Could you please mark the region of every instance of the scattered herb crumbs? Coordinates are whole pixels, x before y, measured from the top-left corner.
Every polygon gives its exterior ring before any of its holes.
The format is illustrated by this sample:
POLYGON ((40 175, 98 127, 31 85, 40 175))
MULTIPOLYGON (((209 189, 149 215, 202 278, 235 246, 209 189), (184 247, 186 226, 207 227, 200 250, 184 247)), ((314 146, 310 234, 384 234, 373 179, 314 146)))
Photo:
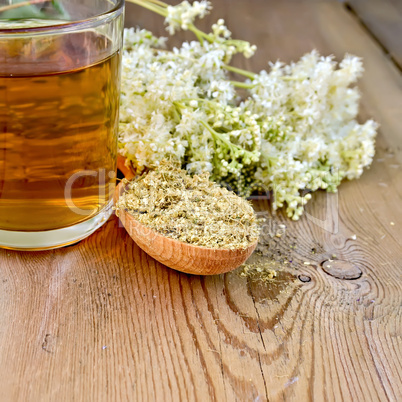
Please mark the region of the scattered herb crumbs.
POLYGON ((126 191, 119 199, 115 207, 117 212, 122 209, 126 210, 139 222, 166 236, 189 244, 211 248, 222 248, 226 249, 245 248, 256 241, 259 235, 257 219, 251 204, 244 199, 210 181, 208 173, 191 176, 184 170, 180 169, 179 165, 172 162, 163 161, 155 169, 128 182, 126 191))
POLYGON ((257 280, 263 282, 268 282, 273 280, 277 275, 277 271, 272 268, 272 262, 271 261, 267 262, 260 262, 248 264, 243 265, 239 276, 250 278, 252 280, 257 280))

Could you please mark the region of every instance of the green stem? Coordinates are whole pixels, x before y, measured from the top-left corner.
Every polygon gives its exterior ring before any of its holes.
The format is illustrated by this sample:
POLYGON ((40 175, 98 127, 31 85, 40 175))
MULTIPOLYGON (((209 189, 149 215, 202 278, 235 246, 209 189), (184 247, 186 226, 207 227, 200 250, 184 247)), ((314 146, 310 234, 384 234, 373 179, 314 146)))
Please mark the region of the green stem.
POLYGON ((233 151, 232 147, 234 144, 227 140, 214 130, 213 129, 208 123, 202 120, 199 122, 210 132, 214 139, 215 141, 217 138, 228 146, 231 154, 233 153, 233 151))
POLYGON ((243 151, 245 154, 252 155, 252 152, 248 151, 241 147, 233 143, 225 138, 213 129, 208 123, 201 119, 200 123, 211 133, 215 140, 218 139, 228 146, 230 152, 233 158, 235 157, 234 153, 234 149, 236 149, 240 151, 243 151))
MULTIPOLYGON (((164 17, 168 16, 167 9, 168 5, 158 0, 127 0, 127 1, 145 8, 158 14, 164 17)), ((188 30, 194 33, 201 44, 202 44, 204 39, 208 41, 209 43, 213 43, 215 41, 209 35, 195 27, 192 23, 188 28, 188 30)))
POLYGON ((160 6, 164 8, 167 8, 168 6, 169 5, 161 1, 157 0, 147 0, 150 2, 160 6))
POLYGON ((179 124, 180 120, 180 114, 178 110, 177 111, 177 107, 176 106, 173 110, 174 120, 175 118, 176 124, 179 124))
POLYGON ((181 103, 177 101, 173 101, 173 105, 178 109, 181 110, 179 109, 184 109, 187 107, 181 103))
POLYGON ((46 3, 52 0, 28 0, 30 1, 20 2, 22 3, 8 4, 10 5, 0 7, 0 13, 3 12, 14 9, 22 7, 40 3, 46 3))
POLYGON ((244 76, 252 80, 255 78, 255 74, 249 71, 232 66, 228 65, 224 65, 223 68, 227 70, 244 76))
POLYGON ((180 100, 184 102, 189 102, 194 101, 208 103, 213 105, 211 106, 216 106, 217 104, 217 102, 209 100, 210 99, 200 98, 184 98, 180 100))
POLYGON ((127 0, 127 1, 140 6, 156 13, 166 18, 167 14, 166 8, 163 7, 150 0, 127 0))
MULTIPOLYGON (((199 38, 206 39, 209 43, 213 43, 215 41, 209 35, 204 32, 200 30, 192 24, 193 25, 190 25, 188 29, 196 35, 198 39, 199 38)), ((201 41, 200 41, 201 43, 203 42, 201 41)))
POLYGON ((204 44, 204 40, 202 36, 200 35, 199 34, 199 33, 195 31, 194 34, 196 35, 197 39, 200 43, 202 45, 204 44))
POLYGON ((290 76, 284 76, 280 77, 282 80, 287 81, 302 81, 303 79, 298 77, 290 76))
POLYGON ((248 84, 243 82, 235 81, 230 81, 230 83, 234 86, 239 88, 250 89, 254 88, 257 85, 255 84, 248 84))

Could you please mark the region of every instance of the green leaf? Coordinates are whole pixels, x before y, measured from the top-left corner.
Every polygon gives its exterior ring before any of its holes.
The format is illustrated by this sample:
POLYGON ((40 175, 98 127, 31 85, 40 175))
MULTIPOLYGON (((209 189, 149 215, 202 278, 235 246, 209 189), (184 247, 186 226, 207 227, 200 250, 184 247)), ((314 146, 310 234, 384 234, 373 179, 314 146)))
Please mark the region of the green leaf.
MULTIPOLYGON (((54 19, 69 20, 70 16, 61 3, 57 0, 52 0, 51 5, 52 7, 46 12, 42 11, 39 6, 33 5, 27 5, 5 11, 1 13, 0 19, 18 20, 21 19, 54 19)), ((27 0, 14 0, 13 3, 21 3, 27 0)))
POLYGON ((70 20, 70 16, 69 14, 63 5, 57 0, 52 0, 52 4, 54 8, 58 13, 59 14, 61 19, 70 20))
MULTIPOLYGON (((19 19, 40 18, 46 18, 46 16, 42 11, 41 13, 40 9, 33 5, 25 5, 27 6, 23 6, 5 11, 1 14, 1 18, 4 19, 19 19)), ((16 0, 12 3, 20 3, 27 0, 16 0)))

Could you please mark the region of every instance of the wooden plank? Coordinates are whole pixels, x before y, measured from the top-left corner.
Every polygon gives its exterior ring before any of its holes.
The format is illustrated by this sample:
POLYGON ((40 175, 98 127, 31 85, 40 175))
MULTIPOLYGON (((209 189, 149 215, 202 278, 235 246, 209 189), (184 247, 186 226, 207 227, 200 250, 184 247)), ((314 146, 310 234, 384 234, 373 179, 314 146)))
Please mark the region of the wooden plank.
POLYGON ((347 3, 371 32, 389 53, 402 70, 402 2, 395 0, 348 0, 347 3))
MULTIPOLYGON (((282 391, 285 398, 301 395, 317 398, 366 400, 387 399, 401 399, 401 377, 397 373, 401 367, 400 341, 390 333, 400 334, 401 320, 400 299, 401 256, 401 196, 402 192, 401 151, 401 137, 402 83, 400 74, 391 62, 385 58, 381 49, 371 40, 355 18, 337 2, 311 5, 293 3, 291 12, 285 3, 270 8, 270 20, 253 24, 253 32, 268 59, 289 61, 316 47, 323 54, 333 53, 339 60, 346 51, 364 58, 366 72, 360 83, 362 94, 362 118, 373 117, 381 124, 376 160, 372 167, 359 181, 344 183, 339 190, 339 228, 337 233, 330 233, 310 223, 307 217, 288 229, 289 237, 299 242, 300 258, 314 259, 313 269, 299 268, 310 275, 314 274, 315 290, 304 293, 299 311, 306 319, 294 320, 307 332, 299 334, 301 347, 293 349, 289 362, 293 363, 293 370, 284 370, 287 375, 275 393, 268 395, 275 398, 282 391), (355 282, 339 281, 320 275, 320 265, 331 253, 360 267, 365 274, 355 282), (318 248, 313 244, 318 244, 321 252, 309 257, 309 248, 318 248), (390 224, 398 220, 398 230, 390 224), (350 239, 354 233, 358 236, 356 242, 350 239), (295 350, 299 359, 299 363, 295 363, 295 350), (392 323, 386 329, 385 322, 392 323), (291 383, 292 392, 287 388, 291 383)), ((336 204, 336 200, 318 193, 310 206, 313 216, 323 216, 324 205, 336 204)), ((262 57, 246 63, 242 67, 264 68, 262 57)), ((238 12, 231 26, 241 27, 241 18, 238 12)), ((265 377, 269 379, 273 371, 271 366, 265 370, 265 377)), ((253 12, 260 9, 262 2, 253 2, 253 12)), ((267 309, 260 309, 259 318, 268 315, 267 309)), ((286 328, 294 328, 293 318, 286 328)), ((294 335, 294 331, 286 331, 282 332, 294 335)))
MULTIPOLYGON (((219 17, 226 18, 236 37, 246 38, 257 44, 261 50, 255 58, 238 64, 256 71, 266 67, 267 60, 292 60, 315 47, 325 54, 334 53, 338 59, 347 51, 365 57, 366 73, 360 84, 363 101, 362 118, 373 117, 381 123, 376 161, 360 180, 342 183, 338 196, 316 193, 301 222, 291 222, 280 214, 269 218, 262 249, 280 274, 271 284, 248 280, 237 273, 205 278, 176 273, 155 262, 134 244, 114 217, 94 235, 76 245, 59 250, 33 253, 0 250, 0 400, 83 400, 93 401, 128 400, 324 400, 401 400, 402 347, 401 320, 402 213, 400 112, 402 105, 401 75, 354 17, 338 3, 319 4, 258 0, 229 2, 221 0, 203 24, 208 25, 219 17), (362 272, 362 276, 351 280, 339 279, 326 273, 320 265, 334 255, 362 272), (271 237, 281 223, 287 226, 282 237, 271 237)), ((141 23, 159 33, 163 32, 162 20, 132 5, 126 7, 129 24, 141 23)), ((260 201, 255 206, 262 211, 270 211, 268 202, 260 201)))

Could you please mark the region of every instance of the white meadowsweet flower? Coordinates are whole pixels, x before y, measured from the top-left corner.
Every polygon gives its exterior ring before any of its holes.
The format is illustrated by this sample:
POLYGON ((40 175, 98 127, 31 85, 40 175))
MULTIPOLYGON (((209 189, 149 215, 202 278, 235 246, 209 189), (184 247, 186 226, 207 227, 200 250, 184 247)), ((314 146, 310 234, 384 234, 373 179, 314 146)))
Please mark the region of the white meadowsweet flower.
MULTIPOLYGON (((256 49, 247 42, 232 39, 223 19, 212 26, 213 33, 202 35, 200 41, 186 42, 171 51, 159 50, 164 47, 165 39, 154 37, 149 31, 130 29, 125 31, 122 73, 119 143, 119 153, 128 158, 138 171, 159 164, 163 158, 174 158, 180 161, 190 173, 210 172, 211 179, 225 184, 244 195, 248 195, 253 191, 272 191, 274 195, 273 209, 285 207, 287 215, 293 219, 299 219, 311 194, 305 192, 321 189, 335 191, 342 180, 358 178, 374 157, 377 124, 370 120, 363 124, 357 122, 359 91, 352 86, 363 71, 361 59, 347 54, 339 66, 332 57, 321 57, 316 50, 305 55, 297 62, 286 65, 280 62, 270 63, 270 69, 257 74, 235 69, 248 78, 243 84, 229 80, 228 64, 234 54, 239 52, 248 58, 256 49), (243 87, 246 94, 240 101, 237 86, 243 87)), ((195 2, 191 5, 186 1, 179 5, 167 7, 167 23, 172 34, 178 29, 191 29, 195 18, 204 16, 210 8, 208 1, 195 2)))
POLYGON ((183 2, 175 6, 168 5, 167 10, 167 15, 165 19, 165 23, 169 26, 167 28, 170 34, 174 34, 176 31, 181 29, 186 30, 193 24, 196 18, 203 18, 208 12, 211 8, 210 2, 203 0, 199 1, 195 1, 191 4, 187 1, 183 1, 183 2))

